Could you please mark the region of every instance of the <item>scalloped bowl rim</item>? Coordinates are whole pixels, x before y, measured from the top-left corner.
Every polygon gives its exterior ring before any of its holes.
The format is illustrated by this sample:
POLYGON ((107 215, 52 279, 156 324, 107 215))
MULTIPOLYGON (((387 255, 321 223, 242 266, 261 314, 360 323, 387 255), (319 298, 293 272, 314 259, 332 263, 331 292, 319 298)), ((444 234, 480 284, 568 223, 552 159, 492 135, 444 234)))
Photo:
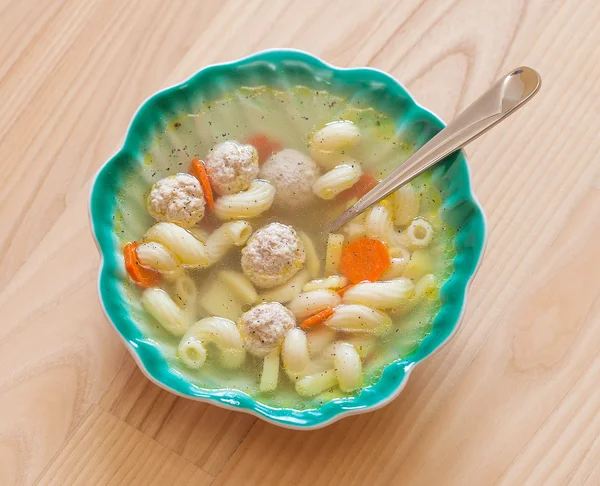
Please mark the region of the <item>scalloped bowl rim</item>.
MULTIPOLYGON (((284 48, 272 48, 259 51, 230 61, 206 65, 182 81, 166 87, 151 94, 142 101, 131 118, 119 147, 97 170, 91 181, 88 203, 88 216, 92 235, 100 256, 100 262, 97 281, 97 291, 101 307, 107 319, 125 345, 138 367, 149 380, 166 391, 185 398, 214 405, 224 409, 246 413, 278 426, 296 430, 312 430, 322 428, 343 418, 380 409, 396 398, 405 387, 415 367, 442 349, 454 336, 460 327, 466 308, 469 289, 478 271, 487 246, 488 232, 488 224, 486 215, 472 187, 469 187, 469 195, 473 204, 478 208, 482 226, 482 239, 479 255, 465 286, 460 312, 452 330, 444 340, 438 344, 432 352, 404 367, 404 378, 395 388, 376 403, 359 408, 343 409, 327 419, 309 424, 302 424, 274 419, 262 411, 224 403, 211 396, 203 397, 185 394, 178 391, 154 377, 148 370, 132 344, 117 328, 105 305, 101 285, 102 278, 105 267, 105 257, 96 232, 92 212, 92 199, 97 180, 103 169, 113 161, 125 148, 125 144, 134 122, 145 105, 154 98, 170 90, 184 86, 204 71, 211 68, 229 66, 259 58, 268 53, 293 53, 302 55, 334 71, 340 72, 349 71, 369 71, 381 75, 404 91, 413 105, 439 122, 443 126, 447 125, 439 116, 416 101, 414 97, 402 83, 385 71, 371 67, 339 67, 327 62, 315 55, 298 49, 284 48)), ((472 181, 471 170, 466 157, 464 157, 467 180, 472 181)), ((258 403, 255 399, 236 389, 235 391, 249 397, 254 405, 258 403)), ((384 370, 396 363, 392 362, 385 366, 384 370)), ((312 410, 318 411, 320 407, 312 410)))

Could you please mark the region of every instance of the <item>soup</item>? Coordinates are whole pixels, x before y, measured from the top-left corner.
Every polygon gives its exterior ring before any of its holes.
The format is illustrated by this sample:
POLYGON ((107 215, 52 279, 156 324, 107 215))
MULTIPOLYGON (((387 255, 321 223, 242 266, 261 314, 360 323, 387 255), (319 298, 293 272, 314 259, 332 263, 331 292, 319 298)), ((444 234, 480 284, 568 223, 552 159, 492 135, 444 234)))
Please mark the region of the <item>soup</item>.
POLYGON ((440 305, 438 289, 452 272, 453 232, 440 219, 442 196, 427 172, 331 235, 323 228, 411 154, 412 141, 400 139, 392 122, 385 114, 322 91, 295 86, 283 91, 261 87, 235 89, 230 95, 170 121, 145 153, 146 186, 127 185, 121 196, 140 205, 139 214, 118 213, 116 222, 121 239, 133 312, 146 337, 161 346, 171 366, 200 388, 236 388, 271 406, 308 409, 333 398, 354 395, 377 380, 388 363, 412 354, 428 334, 440 305))

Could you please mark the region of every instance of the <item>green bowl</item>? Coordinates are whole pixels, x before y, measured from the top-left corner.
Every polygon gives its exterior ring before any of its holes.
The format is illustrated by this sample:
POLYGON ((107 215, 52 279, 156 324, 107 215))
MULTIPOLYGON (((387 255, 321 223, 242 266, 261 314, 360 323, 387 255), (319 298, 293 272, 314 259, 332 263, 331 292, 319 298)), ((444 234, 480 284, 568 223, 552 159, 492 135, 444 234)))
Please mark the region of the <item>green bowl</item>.
POLYGON ((142 332, 136 320, 138 308, 128 297, 117 226, 119 198, 127 179, 141 169, 146 162, 143 157, 155 136, 179 115, 191 112, 194 102, 208 102, 223 96, 231 86, 267 86, 284 88, 292 83, 362 101, 389 116, 403 132, 412 132, 417 146, 426 142, 444 127, 444 123, 432 113, 419 105, 399 82, 384 72, 369 68, 340 68, 332 66, 309 54, 297 50, 275 49, 260 52, 236 61, 206 67, 184 82, 156 93, 144 102, 131 121, 123 146, 98 172, 93 183, 90 198, 90 217, 92 230, 102 258, 99 276, 99 297, 106 315, 124 341, 142 371, 157 385, 181 396, 249 413, 280 426, 301 429, 319 428, 346 416, 376 409, 388 403, 400 393, 415 366, 444 345, 457 329, 465 307, 466 291, 481 259, 486 239, 486 224, 483 212, 471 190, 468 166, 462 153, 454 154, 432 169, 433 180, 443 194, 444 223, 456 229, 454 272, 440 289, 441 308, 435 318, 432 330, 413 354, 388 364, 378 381, 363 389, 355 396, 333 399, 316 408, 301 410, 269 406, 236 389, 204 389, 192 383, 169 364, 160 346, 142 332))

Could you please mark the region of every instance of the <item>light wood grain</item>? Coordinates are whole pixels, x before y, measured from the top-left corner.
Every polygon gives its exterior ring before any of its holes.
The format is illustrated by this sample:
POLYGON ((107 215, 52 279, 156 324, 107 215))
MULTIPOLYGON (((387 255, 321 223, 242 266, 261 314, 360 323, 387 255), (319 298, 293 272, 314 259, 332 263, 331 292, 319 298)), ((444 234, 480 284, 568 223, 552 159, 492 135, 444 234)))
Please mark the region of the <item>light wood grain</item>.
POLYGON ((212 484, 212 477, 146 436, 135 428, 124 423, 111 414, 93 406, 81 424, 65 444, 60 453, 54 459, 47 470, 39 478, 39 483, 48 485, 131 484, 157 485, 170 484, 192 484, 200 486, 212 484))
POLYGON ((511 0, 294 1, 279 0, 177 1, 145 0, 0 0, 0 225, 0 474, 0 484, 237 484, 584 485, 600 485, 600 363, 597 352, 600 346, 600 137, 600 34, 600 3, 595 1, 511 0), (96 296, 97 252, 87 225, 87 195, 92 174, 117 149, 135 108, 152 92, 181 80, 208 63, 228 60, 274 45, 306 49, 337 65, 370 65, 395 74, 423 104, 449 120, 502 73, 523 63, 539 69, 545 82, 541 92, 530 105, 468 148, 474 188, 488 215, 490 236, 485 259, 470 291, 467 312, 460 331, 447 347, 416 369, 402 395, 381 411, 346 419, 321 431, 299 432, 280 429, 245 415, 178 398, 146 381, 103 316, 96 296))

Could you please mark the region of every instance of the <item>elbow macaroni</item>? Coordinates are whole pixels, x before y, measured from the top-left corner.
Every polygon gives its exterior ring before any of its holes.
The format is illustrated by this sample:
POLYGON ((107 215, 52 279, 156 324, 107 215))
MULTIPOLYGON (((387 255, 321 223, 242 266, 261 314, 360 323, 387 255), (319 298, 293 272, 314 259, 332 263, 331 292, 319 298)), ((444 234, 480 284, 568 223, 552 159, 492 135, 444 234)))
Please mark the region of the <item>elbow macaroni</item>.
POLYGON ((150 241, 150 242, 141 243, 136 250, 138 260, 143 265, 154 269, 167 276, 172 276, 177 274, 180 269, 180 264, 176 257, 163 245, 159 243, 150 241))
POLYGON ((207 314, 236 321, 243 314, 242 303, 236 296, 230 285, 220 278, 208 281, 201 287, 199 299, 199 303, 201 307, 207 314))
POLYGON ((245 304, 252 304, 258 300, 258 295, 253 285, 247 277, 242 273, 230 270, 224 270, 219 273, 219 279, 224 282, 241 302, 245 304))
POLYGON ((303 320, 329 307, 334 307, 341 303, 341 298, 335 291, 329 290, 314 290, 299 295, 290 302, 287 307, 294 315, 299 320, 303 320))
POLYGON ((368 213, 364 212, 357 216, 344 226, 342 230, 346 236, 347 241, 351 242, 366 236, 366 217, 368 213))
POLYGON ((376 205, 368 211, 365 220, 365 231, 367 237, 381 240, 387 243, 388 235, 392 226, 389 212, 386 206, 376 205))
POLYGON ((418 298, 425 298, 429 300, 434 300, 437 298, 439 291, 436 280, 434 275, 430 274, 424 276, 419 280, 415 286, 415 293, 418 298))
POLYGON ((348 280, 346 277, 338 275, 332 275, 325 278, 312 280, 303 286, 303 292, 309 292, 315 290, 326 289, 339 289, 344 287, 348 285, 348 280))
POLYGON ((205 344, 212 343, 218 348, 220 354, 219 362, 225 367, 231 369, 240 367, 245 362, 245 350, 242 337, 235 323, 230 320, 218 317, 208 317, 197 322, 185 333, 178 347, 178 355, 185 365, 193 369, 199 369, 204 365, 207 353, 205 344))
POLYGON ((338 150, 358 144, 360 140, 360 130, 352 121, 346 120, 330 122, 323 128, 318 131, 313 135, 311 143, 319 150, 326 151, 338 150))
POLYGON ((415 291, 413 282, 406 278, 398 278, 398 279, 387 281, 369 282, 359 283, 349 289, 344 293, 343 302, 350 304, 362 304, 377 309, 394 309, 408 302, 413 296, 415 291))
POLYGON ((308 375, 301 378, 296 382, 296 390, 298 394, 305 396, 314 396, 326 390, 335 386, 337 382, 337 378, 333 369, 331 369, 312 375, 308 375))
POLYGON ((301 293, 304 285, 310 280, 310 276, 306 270, 301 270, 287 282, 264 293, 259 296, 259 300, 266 302, 275 302, 286 303, 292 300, 301 293))
POLYGON ((396 225, 401 226, 408 226, 412 220, 417 217, 419 210, 419 199, 416 194, 414 188, 410 185, 405 185, 396 191, 393 196, 394 206, 394 220, 396 225))
POLYGON ((141 302, 145 310, 169 332, 176 336, 180 336, 184 335, 188 328, 190 323, 186 314, 173 300, 166 291, 158 288, 148 288, 142 293, 141 302))
POLYGON ((330 170, 340 163, 343 158, 342 149, 356 145, 360 140, 360 131, 356 125, 350 121, 336 121, 328 124, 311 137, 309 145, 309 150, 312 158, 326 170, 330 170))
POLYGON ((299 328, 296 327, 288 332, 285 337, 282 346, 282 351, 281 351, 284 367, 288 373, 295 374, 301 373, 307 366, 310 360, 309 355, 306 333, 299 328))
POLYGON ((263 366, 259 388, 261 392, 269 392, 273 391, 277 388, 279 371, 279 350, 277 349, 266 355, 263 361, 263 366))
POLYGON ((432 226, 423 218, 418 218, 413 220, 406 230, 405 232, 406 238, 410 246, 414 248, 424 248, 429 245, 433 237, 434 233, 432 226))
POLYGON ((224 220, 251 218, 258 216, 269 209, 273 202, 275 194, 275 188, 268 182, 260 180, 255 180, 251 184, 248 190, 235 194, 222 196, 215 201, 215 206, 214 211, 219 219, 224 220))
POLYGON ((205 245, 197 239, 189 232, 173 223, 162 222, 154 225, 147 231, 144 237, 144 242, 152 242, 160 244, 163 248, 168 250, 179 262, 185 266, 202 268, 208 266, 209 262, 209 256, 205 245))
POLYGON ((382 312, 363 305, 353 304, 343 304, 338 306, 333 314, 325 323, 328 327, 341 331, 353 333, 366 333, 383 334, 387 332, 391 327, 392 322, 389 316, 382 312))
POLYGON ((406 270, 411 259, 411 254, 404 248, 400 246, 389 249, 389 253, 391 258, 390 264, 380 279, 383 280, 390 280, 406 275, 403 275, 406 270))
POLYGON ((323 199, 328 200, 332 199, 345 190, 353 186, 360 178, 362 174, 362 170, 359 163, 350 159, 330 170, 316 180, 312 188, 315 195, 323 199))
POLYGON ((367 237, 378 239, 386 243, 392 253, 396 247, 401 247, 405 246, 405 236, 397 232, 393 225, 390 213, 387 206, 379 204, 373 207, 367 214, 365 220, 365 232, 367 237))
POLYGON ((315 356, 319 354, 324 350, 332 343, 333 343, 336 337, 336 332, 332 329, 326 326, 320 326, 315 329, 311 329, 308 334, 307 339, 309 353, 311 356, 315 356))
POLYGON ((220 260, 229 250, 235 246, 239 247, 245 244, 252 232, 252 227, 247 221, 234 221, 225 223, 208 236, 206 243, 206 247, 209 258, 209 263, 213 264, 220 260))
POLYGON ((338 384, 341 390, 345 392, 350 392, 360 387, 362 374, 362 367, 360 357, 357 351, 353 345, 345 342, 341 342, 334 345, 334 363, 338 384))

